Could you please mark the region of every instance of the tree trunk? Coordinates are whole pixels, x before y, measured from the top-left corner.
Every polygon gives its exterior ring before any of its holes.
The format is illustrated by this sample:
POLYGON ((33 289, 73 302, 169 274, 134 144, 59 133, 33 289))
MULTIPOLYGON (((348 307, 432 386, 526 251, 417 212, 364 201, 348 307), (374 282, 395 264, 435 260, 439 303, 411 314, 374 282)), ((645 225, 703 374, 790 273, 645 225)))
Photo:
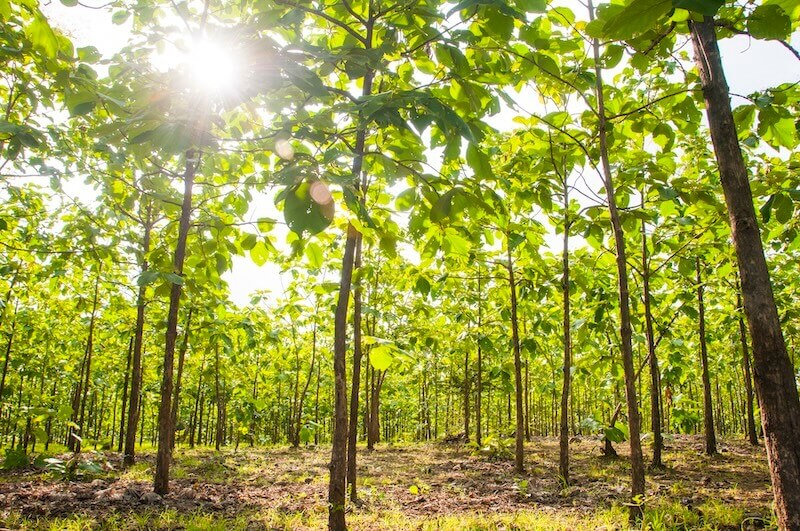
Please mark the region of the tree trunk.
POLYGON ((653 455, 651 463, 652 468, 663 468, 662 458, 663 440, 661 424, 660 391, 660 375, 656 353, 656 347, 653 326, 653 318, 651 304, 650 281, 650 265, 648 255, 646 223, 643 219, 642 224, 642 264, 643 296, 645 315, 646 337, 648 349, 648 358, 651 380, 650 396, 651 402, 651 427, 653 434, 653 455))
POLYGON ((199 438, 199 428, 202 424, 202 382, 205 365, 206 356, 205 351, 201 360, 201 366, 198 375, 198 382, 196 390, 195 402, 193 410, 192 423, 190 427, 189 440, 189 444, 190 448, 194 448, 195 444, 195 433, 198 432, 198 440, 199 438))
POLYGON ((721 182, 729 213, 732 235, 741 277, 743 302, 752 340, 754 379, 759 401, 779 527, 783 529, 800 529, 800 404, 793 367, 787 352, 761 241, 746 168, 739 146, 712 17, 706 17, 703 22, 690 22, 695 56, 702 84, 710 130, 720 173, 721 182))
MULTIPOLYGON (((142 369, 143 335, 145 312, 145 304, 146 285, 141 285, 138 290, 137 299, 137 312, 134 336, 134 345, 132 362, 133 366, 131 376, 130 403, 128 412, 127 429, 125 436, 123 465, 127 467, 135 464, 135 447, 140 407, 140 400, 142 385, 142 369)), ((152 224, 152 205, 148 205, 146 209, 142 250, 142 261, 140 269, 141 275, 148 271, 149 265, 147 258, 150 248, 152 224)))
POLYGON ((220 381, 220 366, 219 345, 217 341, 215 345, 215 365, 214 369, 215 377, 215 401, 217 412, 214 441, 215 445, 215 450, 219 452, 224 443, 225 432, 224 428, 225 420, 225 409, 222 388, 220 381))
MULTIPOLYGON (((350 488, 350 501, 357 501, 357 487, 356 482, 357 478, 356 461, 359 398, 362 354, 361 336, 362 306, 362 291, 359 282, 354 288, 353 343, 353 368, 351 389, 348 434, 347 467, 347 483, 350 488)), ((359 234, 356 244, 354 263, 354 269, 358 270, 361 266, 362 256, 362 238, 359 234)), ((362 190, 364 186, 362 181, 362 190)))
MULTIPOLYGON (((334 321, 334 414, 335 418, 331 459, 328 499, 329 507, 329 530, 342 531, 346 530, 345 513, 347 458, 348 414, 346 372, 347 338, 347 323, 348 309, 357 240, 361 235, 353 225, 348 223, 342 266, 340 285, 334 321)), ((352 178, 357 194, 362 194, 366 191, 361 189, 361 184, 367 129, 365 117, 360 114, 357 118, 356 140, 353 153, 352 178)), ((365 29, 364 50, 372 50, 374 19, 371 4, 368 15, 364 23, 365 29)), ((374 70, 368 66, 363 78, 362 97, 366 98, 372 94, 374 70)))
MULTIPOLYGON (((156 459, 156 470, 154 480, 154 491, 163 496, 169 492, 169 469, 171 456, 170 441, 173 428, 171 420, 171 401, 173 389, 173 377, 174 355, 177 334, 178 314, 182 289, 182 283, 173 282, 171 287, 165 339, 165 351, 162 369, 161 400, 158 418, 158 447, 156 459)), ((192 209, 192 191, 195 175, 200 163, 200 152, 190 148, 185 155, 184 190, 179 227, 178 238, 175 249, 173 264, 173 272, 182 278, 192 209)))
POLYGON ((129 342, 129 347, 127 352, 126 365, 123 386, 123 393, 120 414, 119 438, 117 451, 121 453, 124 447, 124 443, 126 423, 126 417, 125 413, 127 407, 130 375, 132 359, 132 355, 134 342, 134 337, 132 336, 129 342))
POLYGON ((177 373, 175 380, 174 393, 171 414, 172 431, 170 437, 170 450, 174 449, 175 443, 175 436, 180 406, 180 402, 181 388, 185 359, 188 348, 191 322, 194 307, 190 306, 186 321, 181 347, 179 352, 177 373))
POLYGON ((464 387, 463 404, 464 412, 463 410, 464 422, 464 441, 469 443, 470 437, 470 375, 469 368, 470 354, 468 349, 465 349, 464 360, 464 387))
POLYGON ((482 309, 481 270, 479 265, 477 269, 477 340, 476 394, 476 407, 475 411, 476 429, 476 445, 480 448, 482 441, 482 424, 481 420, 482 408, 482 350, 481 346, 482 332, 482 309))
MULTIPOLYGON (((624 234, 617 206, 608 153, 607 130, 602 74, 598 40, 594 39, 593 46, 596 80, 596 94, 599 120, 598 129, 600 152, 607 201, 615 242, 617 271, 618 275, 619 297, 621 351, 623 364, 628 415, 631 470, 631 493, 630 518, 632 522, 640 520, 643 513, 642 502, 645 492, 644 468, 640 437, 640 416, 636 388, 636 380, 633 360, 630 300, 627 273, 627 261, 624 234)), ((591 0, 589 4, 590 18, 594 20, 594 8, 591 0)))
POLYGON ((751 445, 757 446, 758 444, 754 415, 754 401, 749 350, 748 346, 746 326, 742 314, 742 304, 740 292, 737 290, 737 306, 740 340, 742 346, 743 366, 745 390, 745 398, 746 432, 748 440, 751 445))
POLYGON ((564 485, 570 485, 569 466, 569 412, 568 407, 570 402, 571 370, 572 352, 570 306, 570 272, 569 249, 569 232, 570 228, 568 187, 565 179, 563 191, 564 203, 564 228, 562 255, 562 289, 563 311, 563 378, 561 400, 559 446, 560 450, 559 461, 559 474, 564 485))
POLYGON ((13 313, 11 328, 7 342, 5 352, 5 356, 2 371, 2 375, 0 375, 0 404, 2 404, 3 399, 3 395, 5 391, 5 384, 7 376, 14 336, 17 322, 16 318, 19 300, 15 304, 14 315, 13 313))
POLYGON ((80 437, 73 438, 73 451, 77 453, 81 452, 82 439, 89 432, 85 425, 85 412, 91 380, 91 365, 93 353, 94 333, 98 300, 100 269, 98 266, 95 282, 93 301, 83 365, 81 373, 84 381, 79 386, 79 391, 77 395, 77 402, 78 406, 73 413, 73 417, 77 420, 78 430, 80 437))
POLYGON ((512 252, 508 235, 506 235, 507 253, 507 268, 509 277, 511 313, 512 337, 514 356, 515 378, 516 418, 515 443, 515 470, 518 474, 524 472, 524 418, 520 340, 518 327, 517 306, 516 286, 512 256, 512 252))
POLYGON ((702 282, 701 271, 701 263, 699 257, 696 261, 696 275, 698 302, 699 318, 699 335, 701 359, 704 404, 704 422, 705 450, 707 455, 713 455, 717 453, 715 432, 714 425, 714 416, 711 385, 709 373, 705 325, 704 286, 702 282))

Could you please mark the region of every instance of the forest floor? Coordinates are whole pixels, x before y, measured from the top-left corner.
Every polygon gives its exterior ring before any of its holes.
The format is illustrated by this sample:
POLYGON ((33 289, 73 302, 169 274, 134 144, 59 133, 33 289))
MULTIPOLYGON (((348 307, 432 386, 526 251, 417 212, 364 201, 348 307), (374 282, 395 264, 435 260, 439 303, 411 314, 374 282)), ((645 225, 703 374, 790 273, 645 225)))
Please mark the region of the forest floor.
MULTIPOLYGON (((0 527, 16 529, 318 529, 326 526, 329 446, 296 448, 241 448, 237 450, 176 449, 170 493, 162 499, 151 492, 153 455, 144 453, 134 467, 122 471, 119 454, 86 452, 81 457, 100 465, 90 474, 67 481, 62 475, 34 467, 0 473, 0 527)), ((573 485, 563 488, 558 477, 558 440, 551 438, 537 438, 526 444, 526 474, 515 474, 503 447, 479 454, 470 445, 446 443, 380 445, 374 452, 360 451, 358 461, 360 503, 348 506, 348 523, 352 529, 624 529, 626 524, 629 467, 625 458, 626 445, 617 445, 621 458, 611 461, 600 456, 600 443, 594 438, 574 438, 571 444, 573 485)), ((667 469, 648 472, 644 529, 758 529, 772 526, 771 492, 764 450, 734 439, 721 442, 719 456, 705 457, 701 437, 678 436, 667 441, 664 457, 667 469)))

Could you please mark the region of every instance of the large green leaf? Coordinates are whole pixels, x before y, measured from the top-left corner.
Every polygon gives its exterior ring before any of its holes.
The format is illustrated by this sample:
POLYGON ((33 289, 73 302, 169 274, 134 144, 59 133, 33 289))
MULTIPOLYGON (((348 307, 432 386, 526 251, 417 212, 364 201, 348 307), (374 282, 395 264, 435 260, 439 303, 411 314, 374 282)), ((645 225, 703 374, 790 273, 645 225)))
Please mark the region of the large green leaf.
POLYGON ((307 232, 312 235, 320 232, 329 226, 333 219, 335 208, 333 200, 326 185, 318 180, 308 180, 287 188, 284 192, 284 217, 289 229, 298 234, 302 235, 307 232))
POLYGON ((628 39, 645 32, 652 28, 669 13, 673 7, 672 0, 634 0, 621 10, 606 20, 602 27, 602 33, 606 36, 618 39, 628 39))
POLYGON ((759 39, 772 40, 787 40, 791 34, 791 19, 787 13, 778 5, 761 5, 756 8, 747 19, 747 29, 751 36, 759 39))
POLYGON ((485 179, 491 177, 493 174, 489 157, 474 144, 470 143, 468 146, 466 156, 467 162, 479 179, 485 179))
POLYGON ((678 8, 708 16, 714 16, 725 2, 725 0, 673 0, 672 4, 674 8, 678 8))

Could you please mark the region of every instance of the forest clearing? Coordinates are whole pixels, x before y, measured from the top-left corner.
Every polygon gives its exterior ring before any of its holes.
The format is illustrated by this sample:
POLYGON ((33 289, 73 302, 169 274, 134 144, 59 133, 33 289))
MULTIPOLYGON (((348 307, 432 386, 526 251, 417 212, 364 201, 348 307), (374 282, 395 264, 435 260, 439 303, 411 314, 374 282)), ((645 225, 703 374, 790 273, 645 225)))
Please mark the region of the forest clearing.
POLYGON ((0 515, 8 528, 510 529, 800 529, 800 2, 792 0, 399 0, 95 0, 0 0, 0 515))
MULTIPOLYGON (((173 469, 173 489, 165 498, 151 497, 151 475, 154 464, 153 455, 145 452, 136 466, 123 471, 119 454, 86 454, 85 459, 101 463, 104 469, 73 483, 40 471, 4 472, 0 486, 0 525, 7 528, 56 529, 319 529, 327 526, 327 464, 330 448, 322 447, 254 449, 242 446, 238 451, 191 450, 179 453, 173 469)), ((359 462, 359 503, 348 510, 349 524, 355 529, 627 529, 626 497, 628 469, 625 460, 602 458, 598 438, 581 438, 574 440, 574 483, 566 488, 558 479, 558 440, 538 437, 525 445, 530 471, 515 475, 510 451, 501 457, 491 451, 477 452, 462 443, 390 444, 365 453, 359 462)), ((648 507, 642 524, 645 529, 759 529, 773 527, 769 478, 763 451, 740 441, 723 441, 720 454, 708 458, 698 437, 680 435, 666 444, 666 468, 648 477, 648 507)))

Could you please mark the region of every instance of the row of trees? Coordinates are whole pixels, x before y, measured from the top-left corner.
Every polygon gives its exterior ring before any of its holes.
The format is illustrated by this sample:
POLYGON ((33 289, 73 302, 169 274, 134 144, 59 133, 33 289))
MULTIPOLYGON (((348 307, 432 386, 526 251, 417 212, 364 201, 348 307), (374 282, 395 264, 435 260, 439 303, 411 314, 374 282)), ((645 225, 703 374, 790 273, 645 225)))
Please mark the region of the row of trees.
POLYGON ((798 334, 793 264, 797 256, 797 85, 785 85, 752 95, 732 112, 715 39, 739 33, 786 42, 800 19, 800 8, 777 1, 759 5, 635 0, 625 7, 589 5, 585 15, 534 0, 510 3, 468 0, 450 8, 434 1, 321 3, 284 0, 272 4, 120 5, 113 22, 133 21, 130 44, 109 60, 59 34, 32 1, 0 5, 4 55, 0 131, 4 192, 2 226, 5 353, 0 387, 2 430, 9 443, 33 452, 36 442, 62 441, 78 452, 88 439, 121 448, 129 465, 145 438, 158 446, 155 491, 168 492, 171 449, 178 444, 332 441, 329 527, 343 530, 347 481, 356 498, 356 439, 432 439, 459 430, 479 444, 514 434, 516 470, 524 470, 524 437, 560 433, 560 475, 569 483, 569 434, 602 432, 609 441, 629 438, 634 519, 644 498, 643 432, 652 433, 652 465, 662 465, 662 432, 705 430, 708 453, 716 452, 714 434, 743 432, 756 443, 754 380, 781 525, 800 526, 800 427, 795 365, 783 337, 793 346, 798 334), (232 307, 224 277, 237 256, 280 263, 293 277, 283 297, 255 296, 249 308, 232 307), (175 45, 190 52, 214 42, 238 59, 236 90, 198 85, 189 60, 158 70, 159 49, 175 45), (499 111, 516 123, 499 131, 488 125, 499 111), (259 204, 270 196, 283 212, 283 221, 259 204), (693 41, 696 70, 680 43, 693 41), (624 398, 625 421, 614 424, 624 398), (185 29, 167 25, 177 15, 185 29))

